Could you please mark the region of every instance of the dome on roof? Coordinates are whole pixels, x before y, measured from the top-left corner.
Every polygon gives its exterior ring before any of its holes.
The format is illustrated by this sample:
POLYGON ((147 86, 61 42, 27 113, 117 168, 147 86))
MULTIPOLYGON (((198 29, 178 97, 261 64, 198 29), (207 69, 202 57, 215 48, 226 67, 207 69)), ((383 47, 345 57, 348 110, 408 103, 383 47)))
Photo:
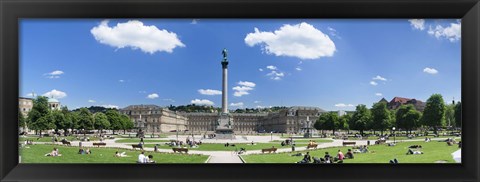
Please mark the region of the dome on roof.
POLYGON ((57 99, 53 98, 49 98, 48 101, 49 103, 58 102, 59 102, 57 99))

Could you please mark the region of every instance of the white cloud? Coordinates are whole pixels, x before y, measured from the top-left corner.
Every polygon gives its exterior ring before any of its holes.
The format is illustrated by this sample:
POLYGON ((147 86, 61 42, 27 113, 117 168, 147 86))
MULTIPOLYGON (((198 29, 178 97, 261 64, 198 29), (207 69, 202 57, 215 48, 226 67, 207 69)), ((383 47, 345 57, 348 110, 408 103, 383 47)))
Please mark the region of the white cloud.
POLYGON ((302 68, 298 67, 294 68, 298 71, 302 71, 302 68))
POLYGON ((124 83, 126 81, 124 80, 118 80, 120 83, 124 83))
POLYGON ((372 78, 374 80, 388 81, 387 80, 387 79, 378 75, 377 76, 372 78))
POLYGON ((408 20, 410 23, 413 29, 424 30, 425 28, 425 20, 423 19, 412 19, 408 20))
POLYGON ((437 25, 435 28, 429 27, 428 34, 429 34, 436 37, 438 39, 444 38, 450 40, 448 41, 454 42, 460 40, 461 36, 461 22, 457 22, 459 23, 451 23, 450 26, 446 27, 440 26, 442 25, 437 25))
POLYGON ((250 94, 249 91, 253 90, 256 85, 255 83, 246 81, 240 81, 236 84, 240 85, 232 88, 235 91, 233 95, 237 97, 240 97, 244 95, 248 95, 250 94))
POLYGON ((261 101, 254 101, 254 103, 261 103, 261 101))
POLYGON ((334 42, 325 34, 308 23, 303 22, 299 24, 293 25, 286 24, 273 32, 260 32, 258 28, 254 28, 254 33, 248 33, 244 40, 248 46, 252 47, 258 44, 261 46, 263 51, 268 54, 273 54, 277 56, 283 56, 296 57, 302 59, 317 59, 321 57, 332 57, 336 49, 334 42))
POLYGON ((276 70, 278 68, 276 66, 270 65, 265 68, 272 70, 276 70))
POLYGON ((214 103, 212 101, 204 99, 200 100, 201 99, 194 99, 196 100, 191 100, 191 104, 202 105, 214 105, 214 103))
POLYGON ((186 47, 178 38, 176 33, 168 31, 164 29, 160 30, 156 26, 152 26, 144 25, 141 21, 135 20, 131 20, 125 23, 119 23, 115 26, 111 27, 108 24, 108 20, 104 20, 97 26, 92 28, 90 32, 94 37, 97 41, 103 44, 109 45, 118 49, 127 47, 131 47, 133 49, 139 49, 144 52, 152 54, 156 52, 162 52, 162 51, 170 53, 174 51, 172 50, 177 47, 186 47))
POLYGON ((261 68, 259 68, 259 71, 263 71, 263 69, 261 68))
POLYGON ((55 89, 52 90, 43 94, 43 96, 47 96, 45 97, 60 99, 66 97, 67 95, 66 93, 55 89))
POLYGON ((236 93, 235 91, 233 95, 237 97, 240 97, 244 95, 248 95, 250 93, 246 91, 236 91, 236 93))
POLYGON ((191 23, 192 24, 197 24, 198 23, 198 19, 193 19, 191 23))
POLYGON ((243 107, 244 105, 244 103, 243 102, 240 102, 236 103, 231 103, 230 106, 235 107, 243 107))
POLYGON ((384 94, 380 93, 375 93, 376 96, 382 96, 384 94))
POLYGON ((276 80, 282 80, 280 79, 286 75, 284 73, 279 71, 274 70, 267 74, 267 77, 268 75, 271 79, 276 80))
POLYGON ((168 99, 163 99, 164 101, 175 102, 175 100, 167 98, 168 99))
POLYGON ((112 108, 113 110, 113 108, 117 109, 120 107, 116 105, 106 104, 108 105, 100 105, 101 107, 108 108, 112 108))
POLYGON ((47 78, 53 79, 60 78, 60 75, 64 74, 64 72, 60 70, 56 70, 54 71, 53 71, 49 73, 45 73, 44 76, 45 74, 47 78))
POLYGON ((427 67, 422 71, 429 74, 437 74, 438 72, 436 69, 427 67))
POLYGON ((265 108, 265 106, 263 106, 257 105, 256 108, 261 109, 265 108))
POLYGON ((353 104, 349 104, 339 103, 334 105, 336 106, 334 107, 343 107, 341 108, 346 107, 354 107, 354 105, 353 104))
POLYGON ((255 83, 246 81, 239 81, 238 84, 239 85, 247 87, 254 87, 257 85, 255 83))
POLYGON ((146 97, 150 99, 155 99, 159 97, 160 96, 156 93, 151 93, 153 94, 150 94, 146 97))
POLYGON ((374 81, 370 81, 370 84, 374 86, 378 85, 378 83, 374 81))
POLYGON ((222 92, 218 90, 206 89, 199 89, 198 92, 203 95, 221 95, 222 93, 222 92))
POLYGON ((88 100, 89 103, 95 103, 97 101, 93 100, 88 100))

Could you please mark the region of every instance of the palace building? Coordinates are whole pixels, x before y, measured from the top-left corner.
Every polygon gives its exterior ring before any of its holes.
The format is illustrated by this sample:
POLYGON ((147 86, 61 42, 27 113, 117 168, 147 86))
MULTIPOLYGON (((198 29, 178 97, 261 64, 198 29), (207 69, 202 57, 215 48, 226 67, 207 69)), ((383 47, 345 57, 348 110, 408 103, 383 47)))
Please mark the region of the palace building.
MULTIPOLYGON (((180 131, 189 133, 204 134, 211 134, 215 132, 219 116, 218 113, 201 113, 193 112, 191 113, 171 111, 166 108, 154 105, 132 105, 119 110, 122 113, 128 115, 133 122, 135 127, 148 133, 155 132, 165 132, 180 131)), ((233 129, 236 134, 251 134, 259 132, 299 133, 304 133, 306 128, 312 128, 314 123, 322 113, 327 112, 317 107, 310 107, 296 106, 269 113, 230 113, 234 120, 233 129)))
POLYGON ((392 110, 396 110, 397 109, 402 105, 412 104, 415 108, 418 111, 423 112, 424 108, 425 110, 426 103, 422 101, 414 99, 405 98, 399 97, 395 97, 389 102, 384 98, 383 98, 378 102, 383 102, 387 103, 387 108, 392 110))

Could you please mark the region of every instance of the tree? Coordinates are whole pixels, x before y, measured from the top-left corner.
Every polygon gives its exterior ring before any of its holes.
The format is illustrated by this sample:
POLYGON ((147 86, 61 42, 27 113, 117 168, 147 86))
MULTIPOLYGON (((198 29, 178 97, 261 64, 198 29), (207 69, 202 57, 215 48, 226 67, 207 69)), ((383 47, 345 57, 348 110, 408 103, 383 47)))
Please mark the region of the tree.
POLYGON ((392 126, 392 120, 390 112, 387 107, 387 104, 384 102, 378 102, 373 105, 371 111, 372 115, 372 119, 373 125, 372 125, 374 130, 380 130, 382 136, 384 131, 392 126))
POLYGON ((461 127, 462 125, 462 109, 461 102, 457 102, 457 105, 456 103, 454 112, 455 118, 455 126, 457 127, 461 127))
MULTIPOLYGON (((77 128, 80 129, 86 130, 90 130, 94 129, 94 121, 92 115, 88 109, 86 108, 81 108, 78 114, 78 119, 77 128)), ((84 131, 84 135, 86 135, 86 131, 84 131)))
POLYGON ((420 126, 420 124, 421 112, 417 111, 413 105, 409 104, 407 105, 402 105, 396 112, 396 116, 395 114, 396 120, 396 126, 410 132, 414 129, 420 126))
POLYGON ((63 113, 64 112, 62 112, 58 110, 55 110, 51 111, 53 121, 55 125, 55 131, 58 132, 58 130, 64 130, 66 132, 69 126, 63 113))
POLYGON ((433 127, 435 135, 436 133, 437 135, 437 127, 445 126, 445 104, 442 95, 438 94, 432 94, 428 100, 427 99, 425 110, 424 108, 423 116, 421 120, 424 125, 431 127, 433 127))
POLYGON ((350 130, 349 121, 351 120, 351 116, 352 115, 346 114, 339 117, 339 126, 341 126, 337 129, 341 129, 349 131, 350 130))
POLYGON ((356 106, 356 110, 352 116, 350 124, 351 123, 353 124, 353 128, 351 125, 350 127, 355 130, 359 130, 361 135, 363 136, 363 134, 364 130, 369 129, 366 127, 370 125, 368 124, 371 123, 371 113, 369 109, 364 105, 361 104, 356 106))
POLYGON ((53 129, 56 127, 54 122, 54 118, 52 113, 48 113, 48 114, 36 120, 31 126, 34 130, 38 130, 39 132, 39 134, 41 137, 43 129, 44 130, 48 130, 53 129))
POLYGON ((339 128, 339 121, 337 113, 331 112, 327 113, 325 113, 321 115, 317 121, 320 124, 314 124, 314 128, 316 126, 321 130, 332 130, 333 134, 335 134, 335 130, 339 128))
MULTIPOLYGON (((28 117, 27 124, 29 128, 38 132, 39 130, 43 130, 42 128, 44 128, 41 126, 49 126, 47 125, 43 125, 46 123, 36 124, 40 118, 44 117, 49 113, 50 109, 48 106, 48 98, 43 96, 40 96, 33 100, 33 105, 32 110, 28 113, 28 117)), ((44 123, 45 119, 41 121, 44 123)), ((40 135, 41 135, 41 131, 40 131, 40 135)))
POLYGON ((106 129, 110 127, 110 123, 107 117, 104 113, 99 112, 95 114, 94 118, 94 122, 95 128, 100 130, 100 135, 101 137, 103 133, 103 129, 106 129))
POLYGON ((446 126, 451 127, 456 125, 455 122, 455 105, 453 104, 447 104, 445 107, 445 120, 446 126))
POLYGON ((113 110, 109 110, 104 114, 106 115, 108 120, 110 124, 110 129, 112 129, 113 133, 114 134, 115 134, 115 130, 120 130, 124 128, 123 125, 124 125, 122 121, 120 116, 122 116, 117 111, 113 110))
POLYGON ((134 128, 134 124, 127 115, 123 114, 120 115, 121 123, 123 124, 122 127, 123 131, 124 129, 124 135, 126 132, 126 130, 132 129, 134 128))
POLYGON ((27 120, 22 113, 20 109, 19 108, 18 115, 18 124, 19 128, 23 128, 23 132, 27 131, 26 130, 26 124, 27 126, 26 122, 27 120))

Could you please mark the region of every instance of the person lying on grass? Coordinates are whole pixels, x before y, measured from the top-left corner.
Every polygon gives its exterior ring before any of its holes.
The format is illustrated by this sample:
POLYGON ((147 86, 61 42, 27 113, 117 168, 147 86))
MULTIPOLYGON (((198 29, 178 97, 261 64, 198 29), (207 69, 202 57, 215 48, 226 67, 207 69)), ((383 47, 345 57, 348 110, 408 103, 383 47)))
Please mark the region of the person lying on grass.
POLYGON ((52 152, 45 154, 45 156, 53 156, 53 157, 57 156, 61 156, 61 153, 60 155, 57 148, 53 148, 52 152))
POLYGON ((126 152, 119 153, 117 150, 114 156, 117 157, 128 157, 126 154, 126 152))
POLYGON ((406 154, 409 155, 410 154, 414 155, 423 154, 423 152, 416 150, 415 151, 411 149, 410 148, 406 154))

